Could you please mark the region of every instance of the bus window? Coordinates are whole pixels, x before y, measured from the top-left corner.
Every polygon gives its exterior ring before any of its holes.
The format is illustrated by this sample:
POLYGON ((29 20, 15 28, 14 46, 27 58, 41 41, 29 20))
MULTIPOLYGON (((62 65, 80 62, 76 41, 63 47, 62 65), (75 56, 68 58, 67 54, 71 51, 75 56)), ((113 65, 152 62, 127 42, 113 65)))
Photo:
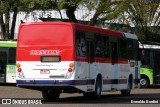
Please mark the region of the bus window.
POLYGON ((109 57, 110 53, 109 55, 109 38, 104 36, 102 40, 103 45, 102 43, 103 56, 105 57, 109 57))
POLYGON ((150 51, 148 50, 141 50, 141 62, 142 66, 150 65, 150 51))
POLYGON ((100 35, 95 35, 95 53, 96 57, 102 57, 103 56, 102 51, 101 42, 102 44, 102 39, 100 35))
POLYGON ((5 75, 6 65, 7 57, 7 53, 3 51, 0 51, 0 83, 4 83, 5 81, 5 75))
POLYGON ((128 58, 127 51, 127 41, 125 39, 121 39, 120 42, 120 58, 123 59, 127 59, 128 58))
POLYGON ((9 48, 9 54, 8 63, 11 64, 15 64, 16 60, 15 55, 16 57, 16 48, 9 48))
POLYGON ((133 41, 130 40, 126 42, 129 44, 127 45, 128 51, 128 58, 132 60, 135 58, 134 50, 133 41))
POLYGON ((77 31, 76 34, 76 55, 79 56, 86 56, 86 47, 85 34, 84 32, 77 31))
POLYGON ((0 73, 4 73, 4 68, 5 70, 4 63, 1 59, 0 61, 0 73))
POLYGON ((109 57, 109 38, 105 36, 97 35, 95 35, 95 51, 96 57, 109 57))

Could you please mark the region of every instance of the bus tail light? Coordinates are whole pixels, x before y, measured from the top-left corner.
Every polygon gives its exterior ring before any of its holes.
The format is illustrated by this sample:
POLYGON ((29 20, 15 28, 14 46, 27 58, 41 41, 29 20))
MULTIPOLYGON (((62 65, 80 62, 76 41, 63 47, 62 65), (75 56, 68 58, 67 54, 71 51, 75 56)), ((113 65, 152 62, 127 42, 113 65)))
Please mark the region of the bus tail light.
POLYGON ((16 64, 17 68, 20 68, 22 66, 19 64, 20 63, 16 64))
POLYGON ((73 68, 74 66, 73 62, 72 64, 71 62, 69 65, 70 68, 73 68))
POLYGON ((73 72, 74 65, 75 64, 71 63, 70 62, 68 72, 73 72))
POLYGON ((22 71, 21 66, 18 62, 16 65, 17 67, 17 71, 20 72, 22 71))
POLYGON ((71 67, 70 69, 69 67, 68 72, 72 72, 73 71, 71 67))
POLYGON ((71 78, 71 77, 73 73, 74 65, 75 64, 71 63, 69 65, 68 71, 66 75, 66 78, 71 78))
POLYGON ((18 76, 20 78, 24 78, 24 77, 21 66, 18 62, 18 64, 16 64, 17 68, 18 76))
POLYGON ((18 68, 17 71, 20 72, 23 70, 20 68, 18 68))

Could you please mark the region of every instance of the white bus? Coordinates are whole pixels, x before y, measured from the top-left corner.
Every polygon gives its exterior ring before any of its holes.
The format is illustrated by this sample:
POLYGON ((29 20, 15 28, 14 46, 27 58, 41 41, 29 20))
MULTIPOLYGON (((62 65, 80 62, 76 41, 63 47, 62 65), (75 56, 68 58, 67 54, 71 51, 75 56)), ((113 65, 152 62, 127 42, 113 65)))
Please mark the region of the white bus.
POLYGON ((96 98, 100 98, 102 91, 110 91, 114 90, 121 91, 122 95, 129 95, 132 88, 139 87, 139 83, 140 75, 139 70, 138 51, 138 47, 137 36, 133 34, 124 33, 115 31, 107 30, 89 26, 78 24, 62 22, 40 22, 36 23, 25 23, 20 26, 18 38, 17 52, 16 61, 17 67, 17 71, 16 82, 19 87, 30 88, 38 88, 42 91, 43 99, 57 99, 61 93, 70 93, 81 92, 85 96, 91 96, 96 98))

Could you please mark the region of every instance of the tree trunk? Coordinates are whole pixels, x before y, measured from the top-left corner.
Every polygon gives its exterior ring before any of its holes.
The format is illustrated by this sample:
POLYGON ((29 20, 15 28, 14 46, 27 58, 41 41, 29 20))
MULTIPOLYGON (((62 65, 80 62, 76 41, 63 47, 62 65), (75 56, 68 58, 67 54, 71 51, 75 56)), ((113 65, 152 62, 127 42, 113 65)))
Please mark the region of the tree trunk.
POLYGON ((0 15, 0 19, 1 31, 1 38, 4 39, 5 29, 5 25, 3 19, 3 15, 0 15))
POLYGON ((9 21, 10 17, 9 10, 5 15, 5 33, 4 37, 5 35, 4 39, 8 39, 9 37, 9 21))
POLYGON ((13 12, 13 16, 11 28, 11 34, 9 38, 12 39, 14 39, 14 33, 16 22, 17 14, 18 10, 17 7, 15 7, 13 12))
MULTIPOLYGON (((70 22, 78 23, 78 22, 76 18, 74 13, 77 7, 77 5, 72 5, 66 4, 66 11, 67 17, 68 17, 70 22)), ((67 2, 71 2, 71 0, 66 0, 67 2)))

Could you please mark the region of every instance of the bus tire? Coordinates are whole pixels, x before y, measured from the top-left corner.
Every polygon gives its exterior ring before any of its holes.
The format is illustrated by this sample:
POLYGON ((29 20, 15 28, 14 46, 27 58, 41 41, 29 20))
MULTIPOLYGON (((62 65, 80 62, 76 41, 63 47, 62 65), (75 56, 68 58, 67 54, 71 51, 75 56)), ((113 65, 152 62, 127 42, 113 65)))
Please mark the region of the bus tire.
POLYGON ((52 90, 43 90, 42 93, 43 98, 47 100, 55 100, 59 99, 60 93, 60 92, 55 91, 55 92, 52 90))
POLYGON ((93 92, 84 92, 83 95, 85 98, 97 99, 101 98, 101 91, 102 87, 101 78, 99 77, 98 76, 96 80, 95 91, 93 92))
POLYGON ((142 75, 140 81, 140 87, 143 88, 148 88, 149 86, 149 79, 145 76, 142 75))
POLYGON ((121 90, 121 95, 125 96, 129 96, 131 91, 132 85, 132 80, 130 78, 128 82, 127 89, 125 90, 121 90))
POLYGON ((101 98, 102 84, 100 76, 98 76, 96 80, 95 91, 94 93, 93 91, 93 94, 94 98, 98 99, 101 98))

